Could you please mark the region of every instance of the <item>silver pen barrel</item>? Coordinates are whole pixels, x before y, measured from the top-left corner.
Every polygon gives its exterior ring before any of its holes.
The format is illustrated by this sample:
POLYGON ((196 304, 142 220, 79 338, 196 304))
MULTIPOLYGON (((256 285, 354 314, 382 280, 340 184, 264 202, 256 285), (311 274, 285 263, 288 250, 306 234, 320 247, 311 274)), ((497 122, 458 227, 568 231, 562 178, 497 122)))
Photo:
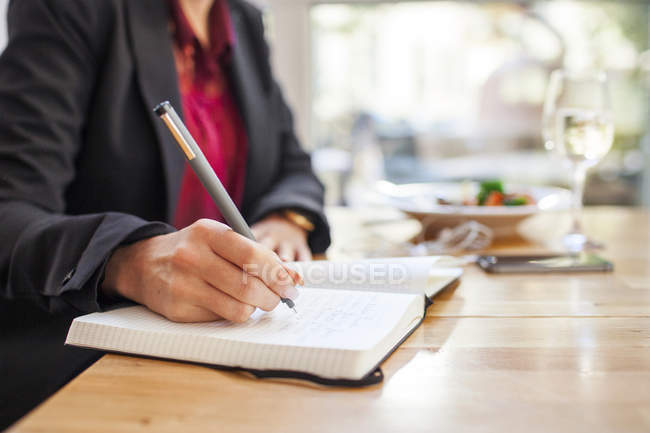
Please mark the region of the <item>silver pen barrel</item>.
MULTIPOLYGON (((215 203, 229 226, 236 232, 256 242, 256 240, 251 230, 207 160, 196 142, 174 109, 167 100, 154 107, 154 111, 162 120, 168 128, 180 147, 193 170, 215 203)), ((294 302, 288 298, 280 298, 283 303, 296 312, 294 302)))
POLYGON ((201 150, 170 103, 166 101, 157 106, 154 110, 157 113, 173 135, 197 176, 216 204, 227 223, 234 231, 252 240, 256 240, 252 232, 216 174, 215 174, 201 150))

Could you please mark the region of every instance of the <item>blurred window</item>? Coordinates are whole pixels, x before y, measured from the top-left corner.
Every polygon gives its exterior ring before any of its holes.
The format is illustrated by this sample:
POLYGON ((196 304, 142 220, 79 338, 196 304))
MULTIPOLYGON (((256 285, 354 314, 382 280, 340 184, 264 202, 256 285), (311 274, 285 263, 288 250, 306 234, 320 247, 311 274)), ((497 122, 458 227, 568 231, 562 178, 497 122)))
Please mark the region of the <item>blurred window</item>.
POLYGON ((616 120, 616 139, 614 148, 592 176, 586 199, 588 203, 637 204, 642 196, 647 155, 643 143, 648 141, 648 106, 650 77, 649 6, 644 2, 598 1, 535 1, 524 3, 431 1, 425 2, 319 4, 310 8, 312 72, 311 140, 317 150, 315 161, 320 172, 350 168, 344 178, 360 178, 364 183, 383 178, 399 183, 417 181, 499 177, 512 181, 562 184, 566 178, 564 168, 543 151, 541 136, 541 115, 547 81, 551 70, 564 66, 573 69, 605 69, 609 75, 616 120), (340 163, 347 154, 350 164, 340 163))

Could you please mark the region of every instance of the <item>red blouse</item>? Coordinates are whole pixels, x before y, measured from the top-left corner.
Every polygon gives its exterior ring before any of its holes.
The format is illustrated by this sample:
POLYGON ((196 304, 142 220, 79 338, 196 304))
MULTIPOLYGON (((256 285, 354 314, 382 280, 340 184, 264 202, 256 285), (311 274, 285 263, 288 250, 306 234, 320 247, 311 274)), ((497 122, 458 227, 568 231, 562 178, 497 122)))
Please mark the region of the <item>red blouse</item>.
MULTIPOLYGON (((209 14, 209 47, 201 45, 183 12, 178 0, 170 0, 171 24, 174 42, 173 47, 185 124, 235 203, 239 207, 243 197, 247 152, 247 136, 238 108, 232 94, 226 70, 235 41, 226 0, 215 0, 209 14)), ((174 223, 175 227, 180 229, 191 224, 200 218, 209 218, 224 222, 221 214, 205 189, 188 165, 184 173, 174 223)))

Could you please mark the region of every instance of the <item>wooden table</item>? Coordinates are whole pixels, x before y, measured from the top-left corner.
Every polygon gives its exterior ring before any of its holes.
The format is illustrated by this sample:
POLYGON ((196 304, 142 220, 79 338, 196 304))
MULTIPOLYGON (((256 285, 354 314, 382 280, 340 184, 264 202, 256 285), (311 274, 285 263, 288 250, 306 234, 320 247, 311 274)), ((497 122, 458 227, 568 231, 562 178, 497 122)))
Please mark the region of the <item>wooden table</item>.
MULTIPOLYGON (((242 375, 186 364, 113 355, 105 356, 12 428, 11 432, 143 432, 221 431, 226 432, 513 432, 650 432, 650 215, 647 210, 614 208, 590 209, 586 215, 586 230, 607 243, 604 255, 614 260, 617 270, 612 274, 525 276, 489 276, 469 266, 460 286, 439 296, 429 310, 425 322, 384 365, 385 383, 365 389, 319 388, 302 384, 255 380, 242 375)), ((535 233, 552 233, 562 218, 554 214, 538 221, 535 233)), ((494 246, 496 251, 521 251, 541 248, 522 242, 494 246)), ((345 213, 339 210, 335 219, 345 219, 345 213)))

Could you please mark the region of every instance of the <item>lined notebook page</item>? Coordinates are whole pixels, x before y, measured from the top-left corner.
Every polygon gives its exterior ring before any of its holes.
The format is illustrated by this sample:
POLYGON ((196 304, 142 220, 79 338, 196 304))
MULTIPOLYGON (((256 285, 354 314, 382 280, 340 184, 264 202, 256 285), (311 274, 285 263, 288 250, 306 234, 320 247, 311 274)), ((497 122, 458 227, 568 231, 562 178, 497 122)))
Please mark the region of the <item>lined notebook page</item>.
POLYGON ((103 313, 95 313, 75 319, 69 332, 66 344, 137 354, 206 363, 257 369, 278 369, 304 371, 327 377, 341 377, 360 378, 364 372, 360 372, 358 364, 359 353, 379 345, 407 315, 423 311, 421 297, 407 294, 381 293, 338 290, 303 289, 296 303, 297 314, 283 305, 268 314, 258 309, 247 323, 240 324, 224 321, 188 324, 171 322, 141 306, 130 307, 103 313))
POLYGON ((454 280, 462 276, 463 268, 451 267, 435 267, 446 256, 430 256, 423 257, 389 258, 346 261, 330 261, 292 262, 289 266, 299 271, 305 280, 305 286, 315 288, 374 291, 404 293, 423 293, 430 298, 454 280))

